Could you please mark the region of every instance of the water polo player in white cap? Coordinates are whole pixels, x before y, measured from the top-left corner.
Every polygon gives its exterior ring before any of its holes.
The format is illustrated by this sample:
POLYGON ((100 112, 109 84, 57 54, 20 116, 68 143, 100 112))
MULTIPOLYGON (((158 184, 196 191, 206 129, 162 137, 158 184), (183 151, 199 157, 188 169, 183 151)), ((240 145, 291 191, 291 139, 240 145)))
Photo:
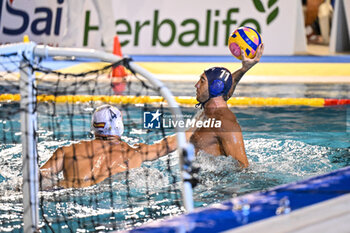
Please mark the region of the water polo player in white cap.
POLYGON ((50 159, 40 168, 41 180, 41 189, 49 189, 55 187, 67 188, 72 187, 78 188, 94 185, 115 174, 133 168, 140 167, 143 161, 153 160, 159 157, 167 154, 176 149, 176 141, 175 137, 161 141, 152 145, 138 144, 137 147, 131 147, 120 138, 123 133, 124 129, 121 112, 117 108, 110 105, 104 105, 96 109, 92 117, 91 127, 95 135, 95 139, 81 142, 59 148, 55 151, 50 159), (64 179, 57 182, 55 182, 57 176, 62 170, 64 179))

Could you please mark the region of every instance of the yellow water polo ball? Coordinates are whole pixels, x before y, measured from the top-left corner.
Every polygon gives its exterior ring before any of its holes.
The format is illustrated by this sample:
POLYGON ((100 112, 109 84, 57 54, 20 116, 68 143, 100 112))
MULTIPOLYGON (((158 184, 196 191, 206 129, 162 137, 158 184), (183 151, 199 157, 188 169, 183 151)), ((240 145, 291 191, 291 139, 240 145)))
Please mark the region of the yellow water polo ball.
POLYGON ((242 60, 241 51, 242 49, 245 53, 245 56, 249 58, 254 58, 258 47, 262 42, 262 40, 260 34, 254 29, 253 28, 244 26, 237 29, 231 34, 228 40, 229 51, 230 50, 232 54, 232 55, 241 60, 242 60))

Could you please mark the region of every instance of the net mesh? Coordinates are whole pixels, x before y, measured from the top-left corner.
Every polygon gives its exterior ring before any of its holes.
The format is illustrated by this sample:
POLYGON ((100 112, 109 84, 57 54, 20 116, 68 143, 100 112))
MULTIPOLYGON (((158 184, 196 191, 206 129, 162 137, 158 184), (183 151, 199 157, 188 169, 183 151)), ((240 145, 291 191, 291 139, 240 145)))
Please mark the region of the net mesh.
MULTIPOLYGON (((19 87, 27 84, 19 78, 19 71, 28 69, 33 72, 36 80, 33 89, 38 101, 33 102, 37 121, 37 128, 35 132, 38 163, 40 167, 49 159, 58 148, 67 147, 80 142, 94 139, 90 126, 92 113, 97 107, 107 103, 116 107, 122 112, 124 125, 124 132, 122 140, 132 146, 138 143, 152 144, 170 134, 174 133, 173 129, 161 130, 144 129, 144 120, 145 112, 150 113, 156 109, 162 113, 167 110, 167 106, 163 104, 156 106, 148 104, 130 104, 124 99, 119 101, 117 96, 161 96, 158 90, 154 88, 146 79, 125 68, 128 75, 123 78, 111 78, 113 69, 119 65, 127 67, 129 60, 125 59, 115 64, 98 63, 99 69, 82 70, 54 71, 47 66, 56 60, 31 63, 24 56, 24 62, 20 63, 23 58, 14 54, 0 56, 0 94, 14 94, 13 101, 1 101, 0 116, 0 231, 23 232, 23 222, 22 217, 28 210, 23 210, 22 197, 27 194, 22 192, 22 184, 29 181, 22 179, 21 113, 27 110, 19 105, 19 87)), ((109 171, 110 177, 92 186, 81 188, 61 188, 56 184, 65 177, 62 171, 52 175, 52 180, 45 180, 51 183, 48 188, 43 188, 43 179, 40 184, 39 199, 39 227, 41 231, 46 232, 108 231, 113 230, 126 229, 137 226, 145 222, 171 215, 177 214, 184 211, 181 201, 179 172, 177 155, 173 152, 156 160, 143 162, 140 168, 127 169, 119 173, 109 171)), ((88 156, 84 159, 90 159, 89 166, 94 169, 96 165, 92 157, 88 156)), ((124 150, 120 156, 128 156, 129 150, 124 150)), ((75 154, 81 155, 81 151, 73 152, 73 159, 77 159, 75 154)), ((94 150, 86 145, 85 151, 94 150)), ((90 63, 89 67, 93 67, 95 63, 90 63)))

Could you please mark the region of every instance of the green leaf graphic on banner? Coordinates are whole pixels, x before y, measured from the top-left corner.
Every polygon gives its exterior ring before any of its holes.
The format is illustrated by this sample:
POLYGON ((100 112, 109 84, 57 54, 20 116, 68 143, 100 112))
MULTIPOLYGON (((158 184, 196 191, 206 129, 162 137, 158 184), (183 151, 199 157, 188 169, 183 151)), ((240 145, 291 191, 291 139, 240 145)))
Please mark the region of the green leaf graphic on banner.
POLYGON ((267 19, 267 25, 269 25, 277 16, 279 12, 279 8, 278 7, 274 9, 269 15, 267 19))
POLYGON ((269 8, 274 5, 277 1, 278 0, 269 0, 268 3, 268 8, 269 8))
POLYGON ((259 0, 253 0, 253 2, 256 8, 259 12, 265 12, 264 6, 263 5, 261 1, 259 0))

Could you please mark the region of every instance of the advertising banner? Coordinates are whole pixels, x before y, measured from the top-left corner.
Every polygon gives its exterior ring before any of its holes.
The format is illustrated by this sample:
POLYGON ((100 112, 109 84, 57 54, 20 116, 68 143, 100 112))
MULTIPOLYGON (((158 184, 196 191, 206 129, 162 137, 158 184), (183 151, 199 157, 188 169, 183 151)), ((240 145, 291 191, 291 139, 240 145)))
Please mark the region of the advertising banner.
POLYGON ((215 1, 203 0, 179 0, 175 1, 157 0, 76 0, 72 1, 62 0, 31 0, 27 1, 19 0, 0 0, 0 43, 20 42, 24 35, 28 35, 31 40, 40 43, 56 46, 82 47, 112 50, 112 36, 118 34, 124 54, 173 55, 228 55, 227 41, 230 34, 237 28, 241 26, 249 26, 260 32, 265 46, 265 54, 282 55, 289 55, 306 51, 306 42, 304 30, 304 23, 301 5, 301 1, 295 0, 219 0, 215 1))
POLYGON ((28 35, 31 40, 40 43, 47 44, 53 46, 57 46, 61 45, 61 39, 67 24, 65 12, 65 5, 63 0, 59 1, 49 0, 0 0, 0 43, 3 44, 9 43, 22 42, 24 35, 28 35))

